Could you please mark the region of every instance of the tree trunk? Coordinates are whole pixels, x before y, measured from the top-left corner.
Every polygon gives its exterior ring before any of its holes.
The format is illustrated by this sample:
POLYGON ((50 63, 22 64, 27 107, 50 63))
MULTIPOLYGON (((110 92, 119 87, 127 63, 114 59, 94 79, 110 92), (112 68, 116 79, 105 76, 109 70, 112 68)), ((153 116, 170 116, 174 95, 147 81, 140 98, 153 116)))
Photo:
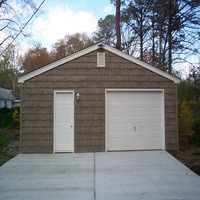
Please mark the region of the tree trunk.
POLYGON ((162 65, 162 35, 163 37, 162 32, 162 24, 160 21, 160 25, 159 30, 160 28, 159 33, 159 68, 162 69, 163 68, 162 65))
POLYGON ((143 12, 141 8, 140 10, 140 58, 142 62, 143 60, 143 12))
POLYGON ((154 26, 155 21, 154 17, 154 13, 153 12, 152 23, 152 65, 155 66, 155 24, 154 26))
POLYGON ((121 0, 116 0, 116 37, 117 39, 116 44, 116 48, 120 50, 121 50, 121 37, 120 22, 120 14, 121 0))
POLYGON ((168 49, 169 47, 168 54, 168 73, 171 74, 172 72, 172 28, 171 30, 172 22, 172 12, 171 14, 173 7, 172 9, 172 4, 171 0, 169 0, 169 8, 168 6, 169 17, 168 32, 168 49))

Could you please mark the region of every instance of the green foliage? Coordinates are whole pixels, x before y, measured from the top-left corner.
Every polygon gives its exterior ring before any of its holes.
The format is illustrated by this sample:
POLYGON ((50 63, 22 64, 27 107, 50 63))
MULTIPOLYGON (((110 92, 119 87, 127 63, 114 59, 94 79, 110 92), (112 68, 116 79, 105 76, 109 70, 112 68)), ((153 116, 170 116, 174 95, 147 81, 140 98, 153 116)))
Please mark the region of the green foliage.
POLYGON ((96 32, 94 32, 94 39, 96 42, 100 42, 100 41, 105 43, 106 44, 114 46, 116 42, 115 39, 116 34, 115 23, 115 16, 113 15, 107 15, 104 19, 100 18, 98 22, 98 28, 96 32))
POLYGON ((185 101, 184 101, 180 103, 179 104, 179 132, 181 135, 188 136, 192 134, 192 127, 193 121, 192 112, 190 108, 189 102, 185 101))
POLYGON ((8 144, 13 140, 15 136, 15 132, 12 131, 12 129, 0 129, 0 166, 7 162, 9 160, 16 155, 10 152, 6 152, 4 149, 4 146, 5 148, 7 144, 8 144))
POLYGON ((199 147, 200 147, 200 136, 199 135, 197 136, 196 137, 194 141, 194 144, 199 147))
POLYGON ((14 135, 7 131, 3 132, 0 132, 0 148, 2 148, 7 144, 11 141, 9 140, 12 140, 14 137, 14 135))
POLYGON ((200 140, 200 101, 194 101, 190 103, 190 106, 192 113, 193 120, 192 127, 194 134, 194 135, 198 135, 200 140))
POLYGON ((194 84, 194 82, 187 80, 188 81, 183 81, 180 83, 178 88, 179 100, 194 101, 198 101, 198 99, 200 96, 200 90, 196 84, 194 84))
POLYGON ((4 56, 2 60, 0 60, 0 83, 1 87, 8 88, 10 88, 11 90, 12 86, 9 78, 9 76, 13 73, 11 68, 10 67, 9 59, 11 59, 8 56, 4 56))
POLYGON ((16 127, 19 127, 20 123, 20 108, 19 107, 15 107, 13 113, 12 118, 15 123, 16 127))
POLYGON ((20 108, 18 107, 13 108, 9 108, 3 107, 5 108, 0 108, 0 126, 3 127, 8 127, 12 128, 14 127, 18 128, 19 127, 20 117, 20 108), (14 119, 13 117, 14 114, 14 119), (15 115, 14 113, 15 111, 15 115))
POLYGON ((198 145, 200 145, 200 73, 199 66, 195 68, 194 67, 191 69, 191 73, 189 75, 188 79, 181 82, 178 87, 179 99, 179 131, 181 135, 192 135, 194 138, 194 142, 198 145))
POLYGON ((179 102, 179 133, 184 136, 194 136, 200 143, 200 102, 198 101, 188 101, 184 100, 181 102, 179 102))
POLYGON ((18 64, 19 60, 15 55, 15 51, 14 48, 10 48, 12 49, 8 49, 5 53, 0 59, 0 86, 4 88, 15 90, 16 90, 18 84, 17 83, 17 79, 19 76, 18 64))
POLYGON ((6 108, 8 107, 2 107, 4 108, 0 108, 0 117, 1 127, 5 127, 3 126, 6 125, 8 123, 7 118, 8 120, 9 116, 10 109, 6 108))

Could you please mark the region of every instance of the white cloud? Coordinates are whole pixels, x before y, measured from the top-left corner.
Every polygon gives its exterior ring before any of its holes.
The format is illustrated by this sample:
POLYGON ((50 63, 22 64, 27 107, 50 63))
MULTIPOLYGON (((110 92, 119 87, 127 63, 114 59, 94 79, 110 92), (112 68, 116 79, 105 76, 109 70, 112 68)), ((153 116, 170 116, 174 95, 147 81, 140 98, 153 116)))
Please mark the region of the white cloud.
POLYGON ((112 11, 113 7, 112 5, 108 5, 104 8, 104 12, 107 13, 112 11))
POLYGON ((58 6, 53 8, 47 13, 45 13, 34 21, 34 23, 32 29, 34 31, 33 35, 34 39, 40 41, 43 45, 44 46, 49 48, 51 44, 55 43, 57 40, 62 38, 67 34, 72 34, 78 32, 86 32, 90 34, 95 31, 97 24, 98 19, 95 18, 92 13, 86 12, 75 12, 71 10, 66 6, 58 6))

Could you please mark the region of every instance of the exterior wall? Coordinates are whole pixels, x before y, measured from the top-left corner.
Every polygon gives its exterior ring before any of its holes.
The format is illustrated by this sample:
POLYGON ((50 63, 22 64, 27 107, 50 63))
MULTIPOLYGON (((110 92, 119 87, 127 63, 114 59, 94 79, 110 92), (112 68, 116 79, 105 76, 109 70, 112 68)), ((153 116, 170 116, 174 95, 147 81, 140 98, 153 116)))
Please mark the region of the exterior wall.
POLYGON ((12 108, 12 101, 10 100, 0 100, 0 108, 6 107, 5 106, 5 104, 7 108, 12 108))
POLYGON ((20 107, 20 100, 13 100, 12 105, 12 107, 20 107))
POLYGON ((141 67, 111 53, 106 51, 106 67, 97 67, 97 52, 95 51, 42 74, 27 81, 21 87, 21 121, 21 153, 38 153, 53 152, 53 98, 54 90, 74 90, 75 93, 80 93, 80 100, 75 102, 75 152, 90 152, 105 151, 105 89, 114 88, 134 89, 138 88, 145 89, 164 89, 165 93, 165 114, 166 150, 173 150, 178 148, 177 122, 176 91, 176 84, 169 80, 141 67))

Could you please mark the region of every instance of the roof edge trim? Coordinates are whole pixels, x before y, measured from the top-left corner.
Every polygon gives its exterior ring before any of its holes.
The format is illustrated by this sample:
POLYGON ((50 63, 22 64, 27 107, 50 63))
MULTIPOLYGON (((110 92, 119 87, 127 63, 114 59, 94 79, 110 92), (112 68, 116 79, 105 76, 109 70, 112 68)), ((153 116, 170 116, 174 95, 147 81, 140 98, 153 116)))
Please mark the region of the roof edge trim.
POLYGON ((34 77, 50 70, 65 63, 75 59, 84 55, 91 52, 96 50, 97 48, 98 50, 98 44, 96 45, 94 45, 78 52, 66 57, 56 61, 43 67, 38 69, 23 76, 18 79, 18 83, 24 83, 25 81, 30 79, 34 77))
MULTIPOLYGON (((96 50, 99 49, 99 45, 100 45, 103 43, 99 43, 94 45, 80 51, 71 55, 61 59, 43 67, 38 69, 23 76, 18 79, 18 83, 23 83, 28 80, 34 77, 50 70, 56 67, 73 60, 86 54, 96 50)), ((180 79, 161 70, 146 63, 123 52, 116 49, 105 44, 103 44, 103 46, 104 49, 121 57, 140 66, 144 67, 144 68, 164 77, 174 82, 175 83, 180 83, 180 79)))
POLYGON ((157 74, 158 74, 168 79, 173 81, 175 83, 180 83, 180 79, 179 79, 176 77, 153 66, 140 60, 129 55, 112 47, 106 45, 104 48, 109 51, 121 57, 141 66, 144 67, 144 68, 156 73, 157 74))

